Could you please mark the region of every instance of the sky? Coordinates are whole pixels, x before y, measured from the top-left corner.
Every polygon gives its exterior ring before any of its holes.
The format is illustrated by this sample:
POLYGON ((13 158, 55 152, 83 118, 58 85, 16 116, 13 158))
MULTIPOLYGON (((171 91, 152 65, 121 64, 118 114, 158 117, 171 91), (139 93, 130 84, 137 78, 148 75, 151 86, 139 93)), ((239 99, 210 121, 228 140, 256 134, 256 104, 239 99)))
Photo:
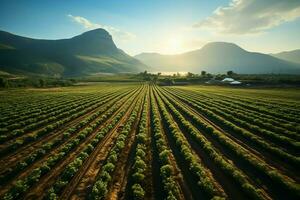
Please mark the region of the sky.
POLYGON ((155 52, 165 54, 176 54, 200 48, 209 42, 222 41, 235 43, 248 51, 271 53, 300 49, 300 0, 212 0, 208 1, 202 0, 89 0, 82 1, 78 0, 61 0, 57 1, 39 0, 0 0, 0 30, 28 37, 44 39, 58 39, 69 38, 95 28, 104 28, 111 34, 116 45, 130 55, 134 55, 144 52, 155 52))

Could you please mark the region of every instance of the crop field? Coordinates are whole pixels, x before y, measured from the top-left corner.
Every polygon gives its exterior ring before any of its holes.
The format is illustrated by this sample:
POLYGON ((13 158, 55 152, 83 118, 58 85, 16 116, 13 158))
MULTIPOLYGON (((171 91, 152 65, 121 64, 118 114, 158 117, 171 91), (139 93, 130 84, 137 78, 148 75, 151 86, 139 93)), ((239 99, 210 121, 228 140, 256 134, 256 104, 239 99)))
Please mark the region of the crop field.
POLYGON ((163 87, 147 83, 104 84, 85 85, 60 88, 38 89, 13 89, 0 91, 0 199, 30 199, 34 200, 75 199, 122 199, 131 200, 138 199, 155 200, 165 199, 169 200, 182 199, 232 199, 236 200, 253 199, 274 199, 295 200, 300 198, 300 89, 245 89, 211 86, 167 86, 163 87))

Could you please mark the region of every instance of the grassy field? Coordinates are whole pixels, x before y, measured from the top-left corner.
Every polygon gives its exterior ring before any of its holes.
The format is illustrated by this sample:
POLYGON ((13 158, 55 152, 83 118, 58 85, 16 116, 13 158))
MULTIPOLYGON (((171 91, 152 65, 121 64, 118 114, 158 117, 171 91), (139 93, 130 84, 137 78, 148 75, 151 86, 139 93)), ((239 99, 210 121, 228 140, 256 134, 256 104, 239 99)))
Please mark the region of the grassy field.
POLYGON ((0 199, 124 199, 128 200, 137 199, 196 199, 300 199, 300 89, 245 89, 211 86, 175 86, 161 87, 150 84, 101 83, 59 88, 37 89, 32 88, 0 90, 0 199))

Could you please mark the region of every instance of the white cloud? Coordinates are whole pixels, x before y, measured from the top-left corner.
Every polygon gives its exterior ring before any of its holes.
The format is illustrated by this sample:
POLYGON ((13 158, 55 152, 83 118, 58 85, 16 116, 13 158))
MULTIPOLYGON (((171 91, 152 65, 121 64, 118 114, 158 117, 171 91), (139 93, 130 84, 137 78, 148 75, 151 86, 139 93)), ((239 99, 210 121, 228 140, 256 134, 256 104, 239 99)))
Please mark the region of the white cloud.
POLYGON ((83 17, 79 16, 74 16, 70 14, 66 16, 70 17, 74 22, 75 22, 83 26, 85 29, 90 30, 98 28, 102 28, 108 31, 113 37, 114 38, 123 41, 127 41, 135 38, 136 36, 133 34, 129 32, 123 31, 113 27, 109 26, 102 25, 100 24, 94 23, 83 17))
POLYGON ((227 34, 256 34, 264 32, 285 22, 292 21, 300 17, 300 0, 233 0, 228 4, 230 5, 217 8, 212 15, 204 20, 199 22, 194 25, 195 28, 199 28, 214 31, 212 32, 227 34))

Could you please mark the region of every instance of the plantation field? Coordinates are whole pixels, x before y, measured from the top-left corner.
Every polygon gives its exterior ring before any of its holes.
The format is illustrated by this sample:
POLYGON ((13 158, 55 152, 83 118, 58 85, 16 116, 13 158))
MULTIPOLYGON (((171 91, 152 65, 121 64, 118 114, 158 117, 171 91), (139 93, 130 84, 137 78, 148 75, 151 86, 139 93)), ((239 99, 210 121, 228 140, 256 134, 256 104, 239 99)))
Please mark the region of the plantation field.
POLYGON ((94 84, 61 88, 39 89, 13 89, 0 91, 0 199, 124 199, 128 200, 137 199, 159 200, 164 199, 244 199, 300 199, 300 89, 245 89, 209 86, 176 86, 160 87, 155 85, 130 83, 123 84, 113 83, 94 84))

